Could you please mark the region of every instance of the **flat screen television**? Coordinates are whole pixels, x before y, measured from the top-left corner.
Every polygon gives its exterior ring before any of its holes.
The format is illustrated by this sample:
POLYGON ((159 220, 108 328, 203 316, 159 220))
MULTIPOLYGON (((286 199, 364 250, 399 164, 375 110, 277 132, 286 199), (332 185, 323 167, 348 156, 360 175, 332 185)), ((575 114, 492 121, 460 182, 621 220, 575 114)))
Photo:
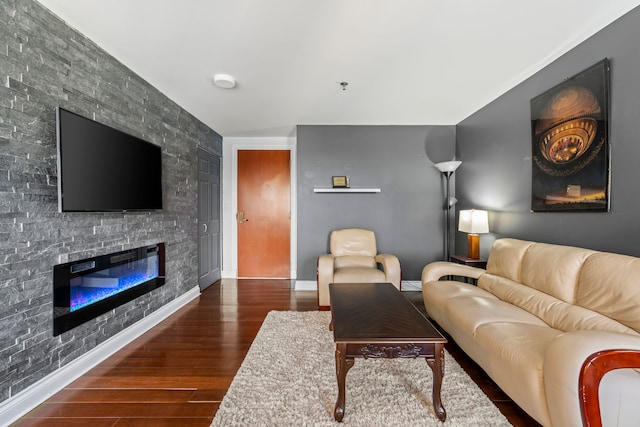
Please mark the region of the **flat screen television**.
POLYGON ((57 124, 58 174, 58 199, 60 212, 80 212, 145 211, 162 209, 162 170, 161 147, 59 107, 58 107, 56 111, 57 124))

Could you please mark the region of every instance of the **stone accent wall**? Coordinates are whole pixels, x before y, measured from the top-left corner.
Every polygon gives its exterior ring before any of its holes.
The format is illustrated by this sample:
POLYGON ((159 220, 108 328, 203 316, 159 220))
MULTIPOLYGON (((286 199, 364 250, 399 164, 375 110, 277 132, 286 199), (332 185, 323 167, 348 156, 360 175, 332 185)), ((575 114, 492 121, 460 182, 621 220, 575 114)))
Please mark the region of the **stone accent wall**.
POLYGON ((1 0, 0 12, 0 302, 0 402, 9 398, 197 285, 197 147, 201 146, 222 155, 222 138, 89 40, 33 0, 1 0), (130 213, 57 213, 55 106, 60 106, 161 146, 163 155, 164 210, 156 212, 130 213), (56 264, 152 244, 166 241, 167 277, 166 285, 57 337, 52 334, 52 267, 56 264))

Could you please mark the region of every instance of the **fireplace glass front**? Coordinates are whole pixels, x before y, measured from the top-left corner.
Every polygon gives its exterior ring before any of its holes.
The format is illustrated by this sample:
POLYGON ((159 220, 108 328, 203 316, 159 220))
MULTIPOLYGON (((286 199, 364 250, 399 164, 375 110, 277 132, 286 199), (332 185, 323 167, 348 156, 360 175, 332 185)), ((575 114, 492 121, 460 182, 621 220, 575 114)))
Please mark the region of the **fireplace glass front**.
POLYGON ((158 287, 164 285, 164 243, 120 252, 55 266, 54 271, 54 335, 58 335, 158 287))

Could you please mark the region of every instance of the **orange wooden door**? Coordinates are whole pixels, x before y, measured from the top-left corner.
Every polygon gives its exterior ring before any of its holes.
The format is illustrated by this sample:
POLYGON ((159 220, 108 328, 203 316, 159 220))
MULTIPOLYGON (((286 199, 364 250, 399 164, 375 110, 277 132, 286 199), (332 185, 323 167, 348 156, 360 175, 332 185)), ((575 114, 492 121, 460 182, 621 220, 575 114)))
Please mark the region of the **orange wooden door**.
POLYGON ((238 150, 237 220, 238 236, 238 278, 290 278, 290 152, 286 150, 238 150))

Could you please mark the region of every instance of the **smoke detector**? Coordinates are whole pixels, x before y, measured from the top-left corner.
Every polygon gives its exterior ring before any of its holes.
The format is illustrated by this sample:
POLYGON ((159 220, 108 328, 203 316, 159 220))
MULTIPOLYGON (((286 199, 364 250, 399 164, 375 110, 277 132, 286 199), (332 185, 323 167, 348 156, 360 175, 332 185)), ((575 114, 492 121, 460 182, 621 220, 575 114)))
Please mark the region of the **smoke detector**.
POLYGON ((234 77, 230 75, 226 74, 217 74, 213 76, 213 81, 216 86, 221 88, 228 89, 234 88, 236 84, 236 81, 234 77))

